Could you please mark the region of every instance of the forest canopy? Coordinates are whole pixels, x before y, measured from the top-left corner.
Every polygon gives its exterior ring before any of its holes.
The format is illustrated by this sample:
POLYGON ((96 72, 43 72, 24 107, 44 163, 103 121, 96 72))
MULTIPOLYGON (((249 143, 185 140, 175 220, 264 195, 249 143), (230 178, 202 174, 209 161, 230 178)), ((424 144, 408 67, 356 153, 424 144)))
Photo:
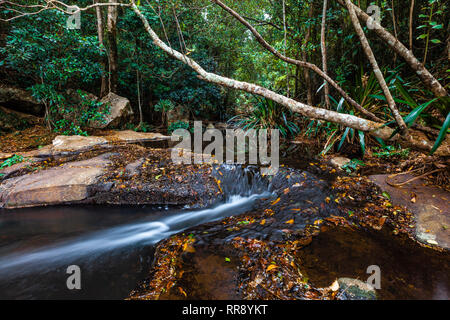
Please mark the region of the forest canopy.
MULTIPOLYGON (((279 127, 284 137, 313 132, 322 139, 326 148, 341 148, 344 143, 356 141, 363 149, 370 136, 383 145, 394 139, 403 145, 430 152, 448 152, 446 137, 449 125, 450 31, 448 4, 441 0, 380 1, 320 0, 292 0, 224 1, 214 0, 164 1, 142 0, 130 1, 82 0, 76 1, 25 0, 21 1, 0 1, 1 23, 0 67, 3 85, 19 86, 26 89, 46 106, 45 117, 51 129, 68 134, 86 134, 85 127, 105 109, 99 108, 99 102, 86 98, 89 93, 101 98, 112 92, 129 99, 137 117, 128 127, 143 131, 166 121, 166 115, 174 110, 183 113, 189 119, 228 121, 245 128, 279 127), (72 112, 84 104, 82 120, 74 121, 64 115, 72 112), (68 90, 79 92, 82 99, 76 104, 68 90)), ((171 123, 175 128, 183 123, 171 123)))

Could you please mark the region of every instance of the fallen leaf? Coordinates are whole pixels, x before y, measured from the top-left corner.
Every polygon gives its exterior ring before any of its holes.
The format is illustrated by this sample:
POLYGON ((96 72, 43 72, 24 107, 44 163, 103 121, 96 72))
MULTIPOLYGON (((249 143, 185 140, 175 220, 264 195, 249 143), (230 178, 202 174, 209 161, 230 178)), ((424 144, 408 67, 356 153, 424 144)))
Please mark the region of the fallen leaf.
POLYGON ((294 219, 292 219, 285 222, 287 224, 294 224, 294 219))
POLYGON ((182 293, 186 298, 187 296, 187 295, 185 291, 180 287, 178 287, 181 294, 182 293))
POLYGON ((279 198, 275 200, 271 203, 272 206, 278 203, 281 199, 282 198, 279 198))
POLYGON ((266 272, 267 272, 273 269, 278 268, 278 266, 274 264, 271 264, 267 267, 266 272))

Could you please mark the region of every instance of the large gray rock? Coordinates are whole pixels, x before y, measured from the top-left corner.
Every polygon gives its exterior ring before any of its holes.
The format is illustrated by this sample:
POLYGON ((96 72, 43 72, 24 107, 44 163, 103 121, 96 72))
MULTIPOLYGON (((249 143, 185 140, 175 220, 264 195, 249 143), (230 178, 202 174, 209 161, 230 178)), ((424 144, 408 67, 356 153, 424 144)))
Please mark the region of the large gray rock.
POLYGON ((112 92, 100 100, 100 102, 109 106, 109 113, 104 115, 102 121, 91 121, 89 126, 93 128, 97 128, 101 129, 109 127, 110 128, 119 127, 127 123, 132 119, 133 113, 130 102, 127 98, 119 96, 112 92))
MULTIPOLYGON (((94 147, 104 145, 102 146, 109 147, 115 143, 137 143, 153 141, 157 141, 170 140, 170 136, 166 136, 159 133, 149 133, 137 132, 130 130, 125 130, 123 131, 115 131, 111 134, 106 136, 80 136, 76 135, 72 136, 58 136, 53 140, 51 150, 53 154, 64 151, 79 152, 88 150, 94 147)), ((48 150, 44 151, 48 153, 48 150)))
POLYGON ((95 188, 90 188, 95 186, 104 172, 106 166, 111 163, 109 159, 111 154, 105 154, 97 157, 82 161, 68 163, 61 166, 48 169, 6 180, 0 186, 0 207, 6 208, 25 207, 44 205, 52 205, 78 202, 88 198, 92 193, 95 188))
POLYGON ((40 103, 33 97, 29 91, 22 89, 13 87, 5 86, 0 86, 0 104, 13 110, 35 115, 43 115, 44 111, 44 105, 40 103))
POLYGON ((107 144, 108 140, 103 137, 93 136, 87 136, 89 137, 75 135, 73 136, 58 136, 53 140, 52 145, 52 150, 57 152, 60 151, 83 151, 91 148, 98 145, 107 144))

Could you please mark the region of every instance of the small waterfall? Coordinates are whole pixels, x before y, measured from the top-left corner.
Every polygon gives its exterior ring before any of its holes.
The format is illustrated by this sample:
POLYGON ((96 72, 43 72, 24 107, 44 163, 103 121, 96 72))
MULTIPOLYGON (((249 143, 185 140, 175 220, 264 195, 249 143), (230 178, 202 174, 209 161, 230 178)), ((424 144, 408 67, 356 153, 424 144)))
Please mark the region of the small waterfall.
POLYGON ((248 197, 252 195, 268 193, 271 188, 270 183, 260 173, 260 168, 256 166, 246 166, 238 165, 222 164, 222 165, 214 167, 213 172, 213 176, 218 180, 220 180, 220 185, 227 200, 235 196, 248 197))

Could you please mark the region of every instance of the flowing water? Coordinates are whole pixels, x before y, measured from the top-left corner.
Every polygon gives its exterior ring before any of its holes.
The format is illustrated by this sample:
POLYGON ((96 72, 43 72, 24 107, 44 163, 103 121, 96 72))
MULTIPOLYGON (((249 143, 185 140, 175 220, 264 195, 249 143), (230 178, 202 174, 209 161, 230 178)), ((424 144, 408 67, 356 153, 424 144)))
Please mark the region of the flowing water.
POLYGON ((34 208, 13 210, 2 212, 0 219, 0 299, 14 299, 91 298, 123 298, 146 276, 151 265, 154 245, 159 241, 190 227, 249 211, 258 198, 270 196, 269 186, 254 169, 229 166, 222 166, 222 185, 226 197, 225 202, 209 208, 199 210, 159 208, 131 207, 106 207, 102 206, 34 208), (82 275, 81 290, 67 290, 66 279, 71 275, 66 273, 69 265, 79 265, 82 275))
MULTIPOLYGON (((246 168, 223 165, 221 169, 221 185, 225 195, 224 201, 210 208, 200 209, 159 207, 113 206, 72 206, 32 208, 0 211, 0 299, 123 299, 147 276, 152 263, 155 244, 171 235, 201 224, 240 214, 252 209, 259 199, 272 197, 272 186, 259 175, 257 168, 246 168), (68 277, 67 268, 71 265, 78 265, 81 271, 81 290, 68 290, 66 283, 68 277)), ((304 273, 309 277, 312 284, 319 287, 329 286, 337 277, 366 278, 365 268, 369 265, 379 264, 382 272, 382 289, 379 298, 394 299, 416 298, 429 299, 448 299, 450 290, 450 260, 448 254, 439 254, 431 250, 422 248, 407 240, 401 241, 387 233, 376 233, 360 230, 352 231, 337 229, 321 233, 310 245, 299 251, 298 258, 304 273)), ((236 298, 230 291, 234 288, 235 271, 213 252, 205 252, 203 256, 199 253, 192 262, 196 269, 195 282, 187 276, 186 281, 197 283, 194 292, 197 298, 236 298)), ((314 195, 325 191, 313 185, 298 191, 307 199, 314 200, 314 195)), ((275 223, 263 227, 277 229, 275 223)), ((300 216, 295 219, 308 219, 300 216)))

